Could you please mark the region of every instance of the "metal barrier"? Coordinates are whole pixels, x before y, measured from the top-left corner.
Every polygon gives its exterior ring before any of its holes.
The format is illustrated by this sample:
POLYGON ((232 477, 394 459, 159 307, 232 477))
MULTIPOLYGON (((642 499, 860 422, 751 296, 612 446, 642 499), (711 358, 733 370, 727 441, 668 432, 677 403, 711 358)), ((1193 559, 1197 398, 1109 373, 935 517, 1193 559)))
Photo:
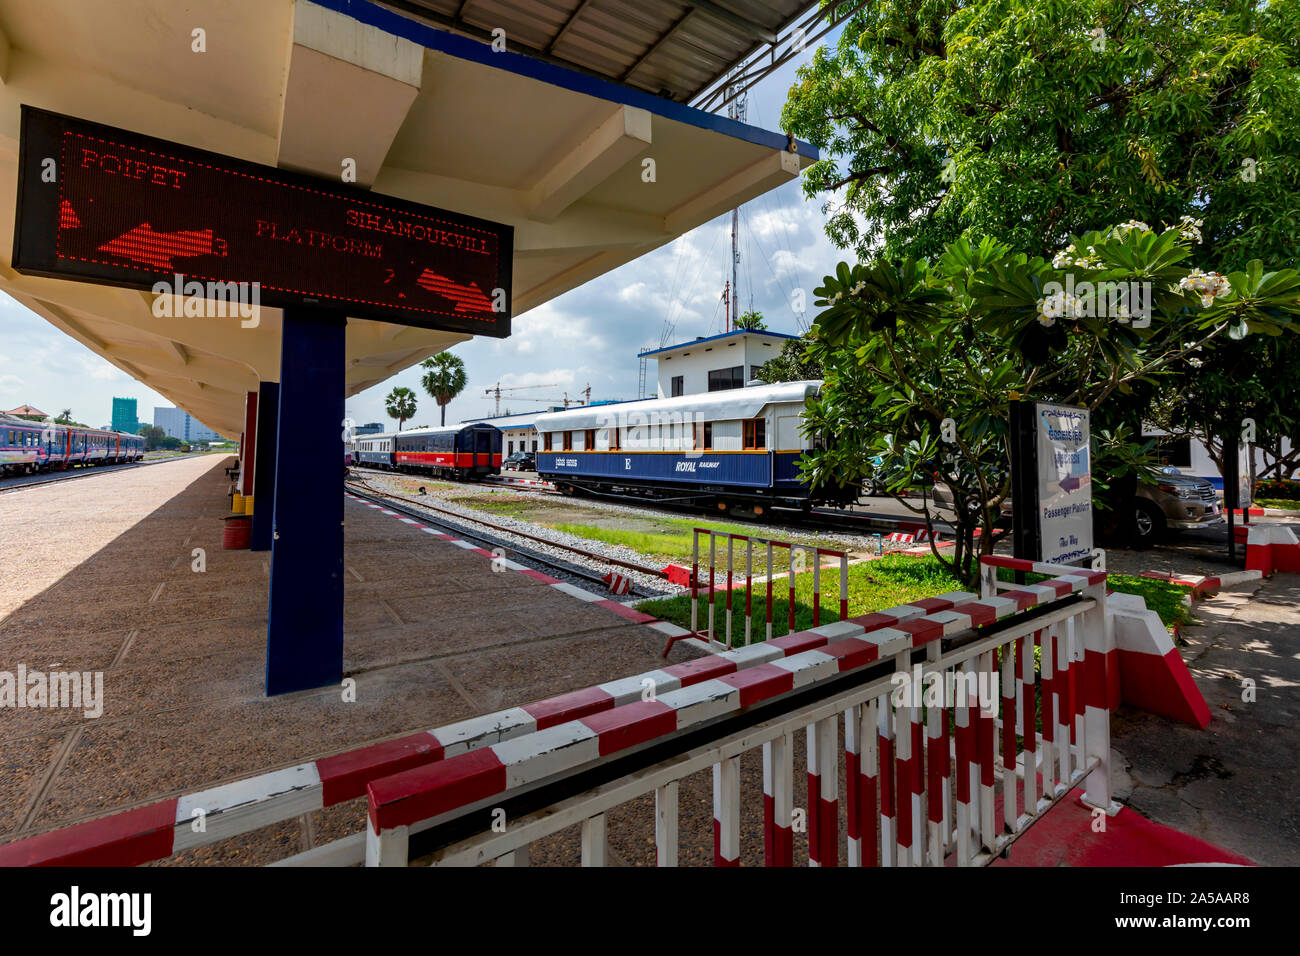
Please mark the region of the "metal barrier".
POLYGON ((1055 578, 982 598, 958 592, 693 661, 671 690, 656 693, 653 679, 639 700, 369 783, 368 865, 406 865, 413 835, 423 834, 421 854, 434 865, 522 865, 533 842, 581 823, 583 865, 606 863, 607 811, 653 792, 658 865, 676 864, 678 787, 692 773, 713 767, 715 865, 739 864, 742 753, 762 748, 765 863, 792 866, 795 828, 801 815, 807 820, 809 865, 837 865, 844 845, 848 865, 970 865, 991 862, 1077 784, 1086 786, 1085 802, 1110 814, 1109 721, 1113 631, 1107 624, 1105 573, 1047 565, 1055 578), (800 815, 794 803, 793 733, 803 730, 807 738, 808 801, 800 815), (842 720, 846 758, 846 841, 840 840, 837 749, 842 720))
POLYGON ((747 535, 734 534, 698 527, 693 529, 691 577, 691 632, 719 647, 730 649, 735 646, 732 631, 735 543, 742 540, 745 546, 745 563, 744 646, 749 646, 752 636, 753 553, 755 543, 766 549, 765 639, 772 640, 773 597, 775 570, 774 555, 782 549, 787 552, 788 610, 788 631, 794 633, 796 613, 796 574, 804 570, 803 556, 810 556, 813 579, 813 627, 820 626, 821 558, 825 556, 839 559, 839 621, 848 617, 848 561, 846 552, 747 535), (719 642, 715 635, 715 605, 718 537, 726 540, 725 640, 719 642), (701 632, 698 621, 700 580, 700 535, 708 536, 707 630, 701 632))

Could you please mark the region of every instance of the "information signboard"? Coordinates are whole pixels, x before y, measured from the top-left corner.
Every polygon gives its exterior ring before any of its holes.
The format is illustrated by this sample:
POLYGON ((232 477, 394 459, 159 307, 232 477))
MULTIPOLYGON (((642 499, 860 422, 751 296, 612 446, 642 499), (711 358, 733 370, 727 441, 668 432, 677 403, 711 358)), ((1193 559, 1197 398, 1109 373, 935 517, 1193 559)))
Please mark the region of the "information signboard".
POLYGON ((504 337, 510 334, 510 288, 513 253, 513 227, 384 196, 355 187, 292 173, 25 106, 22 112, 19 181, 13 265, 20 273, 147 289, 181 276, 185 282, 257 284, 259 304, 279 307, 300 305, 413 326, 504 337))
POLYGON ((1036 449, 1038 531, 1041 553, 1039 560, 1049 563, 1068 564, 1091 558, 1093 547, 1093 526, 1089 415, 1088 409, 1036 401, 1033 405, 1036 449))

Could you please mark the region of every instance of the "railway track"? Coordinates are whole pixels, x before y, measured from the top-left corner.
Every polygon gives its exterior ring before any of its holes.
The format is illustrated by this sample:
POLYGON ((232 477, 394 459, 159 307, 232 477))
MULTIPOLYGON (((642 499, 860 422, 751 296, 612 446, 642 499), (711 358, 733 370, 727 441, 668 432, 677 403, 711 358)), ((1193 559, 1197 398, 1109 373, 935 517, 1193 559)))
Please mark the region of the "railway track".
MULTIPOLYGON (((603 576, 587 568, 542 553, 520 548, 517 544, 495 537, 491 532, 527 539, 551 548, 577 555, 604 564, 664 579, 668 576, 660 569, 611 557, 488 521, 472 517, 419 500, 379 490, 362 480, 348 479, 344 484, 354 495, 429 524, 439 526, 464 538, 474 540, 491 548, 503 547, 522 563, 540 565, 539 570, 551 569, 605 587, 603 576), (487 528, 489 532, 466 531, 466 524, 487 528), (446 515, 446 519, 431 517, 428 512, 446 515)), ((635 597, 652 597, 658 594, 635 584, 628 595, 635 597)))
POLYGON ((84 467, 53 473, 55 477, 37 478, 33 476, 20 476, 0 479, 0 494, 61 482, 107 474, 170 461, 176 461, 196 456, 186 455, 168 458, 152 459, 138 462, 99 466, 84 467))
MULTIPOLYGON (((924 524, 919 515, 872 514, 826 508, 814 508, 806 512, 793 509, 773 508, 765 512, 757 521, 797 529, 863 536, 884 535, 924 524)), ((751 519, 740 513, 720 512, 703 505, 631 495, 589 492, 585 495, 567 495, 556 490, 494 481, 467 481, 456 483, 467 488, 477 487, 554 497, 578 503, 588 496, 593 500, 660 511, 671 514, 697 516, 705 518, 743 522, 751 519)), ((950 537, 954 532, 949 522, 940 520, 933 523, 934 532, 950 537)), ((402 476, 402 473, 353 466, 355 470, 382 476, 402 476)))

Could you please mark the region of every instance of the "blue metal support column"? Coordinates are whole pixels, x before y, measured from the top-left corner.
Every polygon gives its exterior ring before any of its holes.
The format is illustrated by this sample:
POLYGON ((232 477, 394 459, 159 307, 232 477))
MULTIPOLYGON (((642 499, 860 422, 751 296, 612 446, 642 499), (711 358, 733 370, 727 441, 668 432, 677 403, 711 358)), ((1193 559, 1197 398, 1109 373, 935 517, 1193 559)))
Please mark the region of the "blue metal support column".
POLYGON ((345 317, 318 309, 289 307, 283 313, 267 657, 266 692, 271 695, 335 684, 342 680, 343 645, 344 567, 342 428, 345 382, 345 317))
POLYGON ((253 493, 255 502, 252 524, 251 551, 271 551, 274 512, 277 434, 279 406, 279 384, 275 382, 261 382, 259 388, 253 493))

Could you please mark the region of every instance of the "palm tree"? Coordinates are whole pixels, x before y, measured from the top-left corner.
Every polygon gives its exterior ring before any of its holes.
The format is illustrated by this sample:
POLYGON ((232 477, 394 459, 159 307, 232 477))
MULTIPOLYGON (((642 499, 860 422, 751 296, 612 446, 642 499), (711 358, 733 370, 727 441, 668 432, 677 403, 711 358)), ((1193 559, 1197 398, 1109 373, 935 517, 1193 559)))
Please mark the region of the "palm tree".
POLYGON ((422 386, 429 395, 434 398, 441 410, 441 424, 445 426, 445 417, 446 405, 466 388, 467 378, 464 363, 460 358, 448 352, 443 352, 422 362, 421 367, 428 370, 422 379, 422 386))
POLYGON ((411 389, 399 386, 394 388, 385 399, 387 415, 399 421, 399 432, 405 421, 413 417, 416 411, 417 403, 416 395, 411 389))

